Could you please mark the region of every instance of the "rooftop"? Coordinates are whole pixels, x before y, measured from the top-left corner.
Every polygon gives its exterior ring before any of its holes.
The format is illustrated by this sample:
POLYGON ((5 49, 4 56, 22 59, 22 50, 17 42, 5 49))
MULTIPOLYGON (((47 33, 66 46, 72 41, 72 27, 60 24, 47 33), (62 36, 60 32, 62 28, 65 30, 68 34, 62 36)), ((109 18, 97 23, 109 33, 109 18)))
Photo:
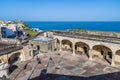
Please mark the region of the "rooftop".
POLYGON ((34 40, 47 42, 52 40, 54 39, 46 37, 40 36, 35 37, 37 38, 31 39, 34 40))

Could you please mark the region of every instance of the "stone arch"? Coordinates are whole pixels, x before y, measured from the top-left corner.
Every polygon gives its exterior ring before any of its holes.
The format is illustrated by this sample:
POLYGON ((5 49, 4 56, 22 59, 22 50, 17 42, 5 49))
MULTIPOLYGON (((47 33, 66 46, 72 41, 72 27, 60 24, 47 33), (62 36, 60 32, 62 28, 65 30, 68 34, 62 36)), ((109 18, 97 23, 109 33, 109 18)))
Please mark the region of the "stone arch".
POLYGON ((117 50, 115 53, 115 62, 120 63, 120 50, 117 50))
POLYGON ((10 64, 12 64, 21 60, 21 53, 19 52, 17 52, 15 53, 10 56, 9 55, 8 62, 10 64))
POLYGON ((75 50, 77 54, 85 54, 88 58, 89 56, 89 50, 90 48, 88 44, 84 42, 79 41, 81 42, 76 42, 75 45, 75 50))
POLYGON ((62 50, 72 51, 72 45, 73 45, 71 41, 66 39, 64 39, 60 42, 62 43, 61 47, 62 45, 62 50))
POLYGON ((112 58, 112 50, 108 47, 104 45, 94 45, 92 48, 92 55, 95 57, 96 56, 105 60, 109 63, 111 64, 112 58))
POLYGON ((120 55, 120 50, 117 50, 115 54, 118 55, 120 55))

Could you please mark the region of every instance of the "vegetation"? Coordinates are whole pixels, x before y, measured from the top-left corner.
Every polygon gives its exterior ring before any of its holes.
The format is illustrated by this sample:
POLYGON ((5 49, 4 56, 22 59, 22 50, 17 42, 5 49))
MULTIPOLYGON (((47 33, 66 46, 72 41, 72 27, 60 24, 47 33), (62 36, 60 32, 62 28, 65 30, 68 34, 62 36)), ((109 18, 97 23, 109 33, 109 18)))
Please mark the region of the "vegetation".
POLYGON ((34 29, 29 28, 29 26, 25 23, 23 23, 25 27, 23 27, 23 31, 27 33, 31 36, 34 36, 38 34, 38 32, 33 30, 34 29))
POLYGON ((67 29, 70 30, 76 30, 74 31, 78 30, 77 31, 81 30, 85 30, 82 28, 78 28, 74 29, 67 29))
POLYGON ((28 33, 30 36, 34 36, 38 34, 38 32, 36 31, 31 30, 33 29, 28 28, 23 30, 25 31, 24 32, 28 33))
MULTIPOLYGON (((70 30, 74 31, 72 30, 79 31, 84 30, 85 32, 85 29, 81 28, 78 28, 74 29, 68 29, 70 30)), ((88 30, 86 31, 98 32, 102 32, 104 31, 98 30, 88 30)))
POLYGON ((85 30, 82 28, 78 28, 75 30, 85 30))

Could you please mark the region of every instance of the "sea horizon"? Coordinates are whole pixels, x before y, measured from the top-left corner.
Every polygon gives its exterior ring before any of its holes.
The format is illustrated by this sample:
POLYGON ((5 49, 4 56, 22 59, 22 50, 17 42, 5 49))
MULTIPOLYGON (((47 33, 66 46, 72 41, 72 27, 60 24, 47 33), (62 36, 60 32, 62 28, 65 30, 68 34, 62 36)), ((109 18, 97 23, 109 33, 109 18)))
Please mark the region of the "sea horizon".
MULTIPOLYGON (((15 20, 17 21, 30 22, 120 22, 120 21, 115 20, 117 21, 56 21, 58 20, 54 21, 46 21, 42 20, 44 21, 38 20, 15 20)), ((14 20, 9 20, 12 21, 16 21, 14 20)), ((7 21, 9 21, 8 19, 7 21)))
POLYGON ((81 28, 85 30, 93 30, 100 31, 115 32, 120 32, 120 28, 119 30, 120 25, 120 21, 25 21, 28 25, 30 28, 39 28, 41 30, 61 30, 74 29, 81 28))

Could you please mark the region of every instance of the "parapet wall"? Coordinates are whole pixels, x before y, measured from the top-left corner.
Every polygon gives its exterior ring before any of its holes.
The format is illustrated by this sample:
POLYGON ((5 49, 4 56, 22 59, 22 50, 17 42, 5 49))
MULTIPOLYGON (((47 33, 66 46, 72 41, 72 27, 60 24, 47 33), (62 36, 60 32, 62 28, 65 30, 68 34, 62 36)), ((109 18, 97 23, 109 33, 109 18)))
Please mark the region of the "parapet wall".
POLYGON ((97 31, 87 31, 88 34, 98 35, 105 36, 118 37, 120 37, 120 33, 111 32, 107 32, 97 31))
POLYGON ((95 35, 108 36, 112 37, 116 37, 120 38, 120 33, 118 32, 108 32, 100 31, 96 31, 84 30, 68 30, 70 31, 83 34, 95 35))
POLYGON ((16 44, 20 44, 20 41, 16 39, 6 38, 1 38, 1 42, 5 43, 16 44))

